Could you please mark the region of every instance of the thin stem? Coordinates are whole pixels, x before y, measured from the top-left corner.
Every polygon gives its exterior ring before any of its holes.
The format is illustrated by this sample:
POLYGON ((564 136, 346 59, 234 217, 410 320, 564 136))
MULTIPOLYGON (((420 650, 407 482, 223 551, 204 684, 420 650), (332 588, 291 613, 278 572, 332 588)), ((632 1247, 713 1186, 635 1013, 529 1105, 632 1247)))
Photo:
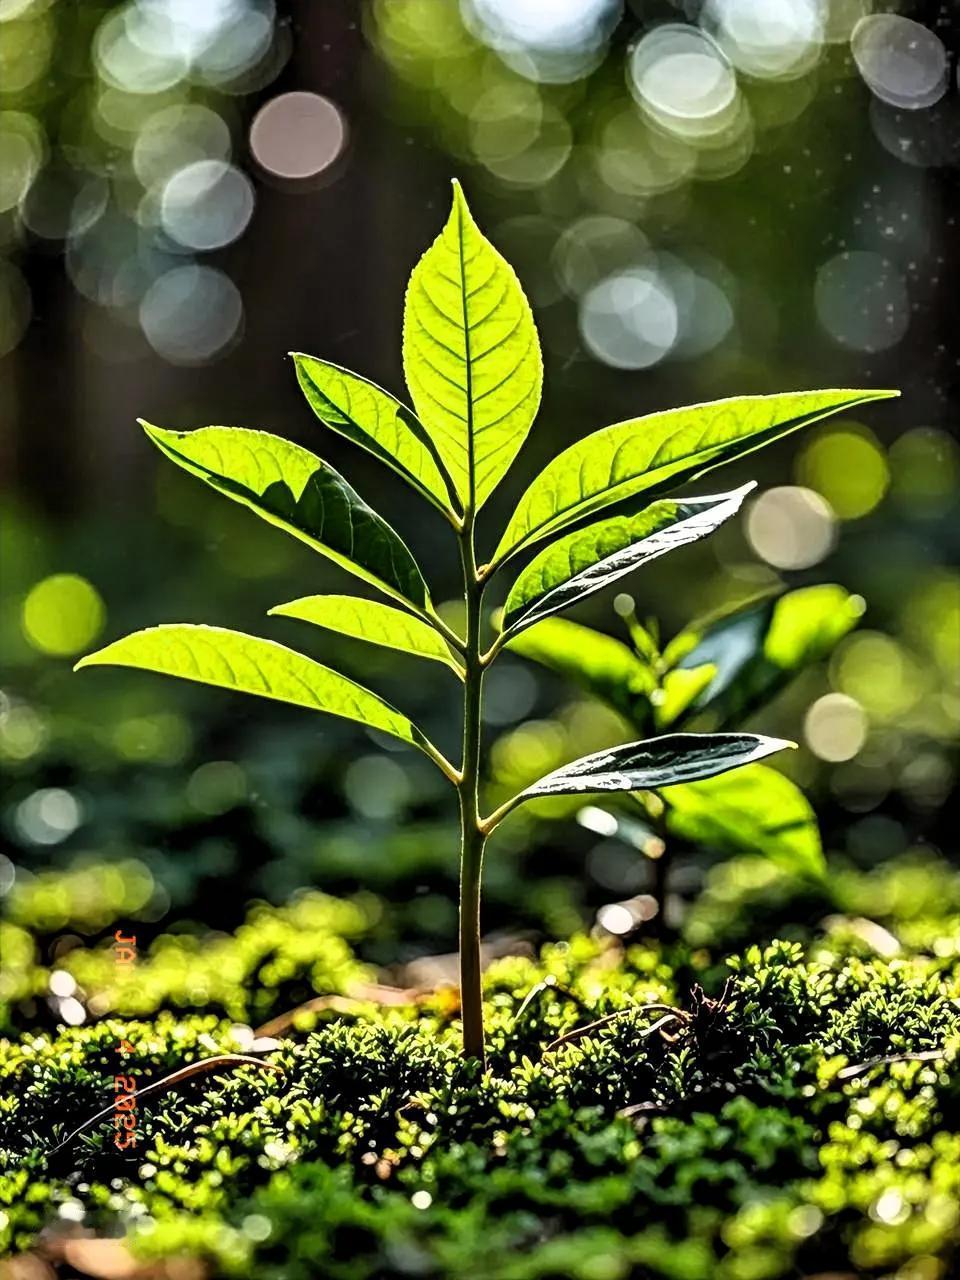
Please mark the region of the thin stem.
POLYGON ((463 757, 459 785, 461 828, 460 914, 460 981, 464 1056, 484 1060, 484 1038, 481 979, 480 926, 480 894, 483 853, 486 835, 480 824, 478 804, 483 667, 480 661, 480 635, 483 587, 477 580, 473 536, 473 518, 471 513, 460 541, 467 626, 465 661, 463 736, 463 757))

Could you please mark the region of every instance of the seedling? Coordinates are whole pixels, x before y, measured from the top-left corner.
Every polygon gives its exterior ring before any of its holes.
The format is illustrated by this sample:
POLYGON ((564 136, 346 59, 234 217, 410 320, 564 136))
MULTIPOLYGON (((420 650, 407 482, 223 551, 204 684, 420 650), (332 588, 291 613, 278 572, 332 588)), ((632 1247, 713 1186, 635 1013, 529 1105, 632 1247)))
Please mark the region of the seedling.
POLYGON ((560 453, 524 491, 492 553, 481 551, 477 539, 478 514, 508 470, 529 431, 541 400, 542 364, 534 318, 513 270, 477 228, 457 183, 447 224, 412 272, 406 295, 402 359, 415 413, 389 393, 343 368, 300 353, 293 356, 301 387, 318 418, 395 469, 449 525, 460 549, 465 627, 457 631, 439 616, 421 569, 400 537, 331 466, 306 449, 262 431, 213 426, 184 433, 141 424, 166 457, 297 538, 386 596, 392 603, 351 596, 309 596, 271 611, 446 665, 463 685, 462 759, 455 765, 399 710, 348 677, 276 642, 222 628, 177 623, 136 632, 83 659, 78 665, 111 664, 146 669, 283 701, 361 722, 423 750, 458 792, 461 828, 460 971, 464 1054, 484 1058, 480 949, 480 880, 485 841, 513 808, 536 796, 640 790, 710 777, 778 751, 788 743, 750 733, 674 734, 627 744, 579 759, 543 777, 488 815, 480 813, 479 786, 483 765, 481 722, 484 674, 506 644, 542 620, 598 591, 660 555, 706 536, 737 512, 750 486, 716 496, 665 501, 663 492, 831 413, 895 394, 889 391, 833 390, 735 398, 628 420, 606 427, 560 453), (509 587, 498 632, 485 638, 485 595, 493 576, 539 547, 509 587))

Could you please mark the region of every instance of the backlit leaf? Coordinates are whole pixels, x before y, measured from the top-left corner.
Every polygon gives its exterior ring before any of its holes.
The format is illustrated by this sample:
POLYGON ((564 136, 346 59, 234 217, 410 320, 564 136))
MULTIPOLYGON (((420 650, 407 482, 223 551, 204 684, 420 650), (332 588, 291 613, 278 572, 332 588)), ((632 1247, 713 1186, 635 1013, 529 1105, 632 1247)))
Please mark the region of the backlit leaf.
POLYGON ((636 514, 604 519, 563 537, 540 552, 521 573, 507 596, 503 620, 504 633, 515 633, 587 597, 668 552, 708 536, 724 522, 736 514, 748 492, 756 486, 752 483, 728 494, 693 499, 657 501, 636 514))
POLYGON ((416 562, 396 532, 356 494, 339 473, 305 448, 267 433, 248 429, 214 426, 186 432, 167 431, 144 422, 143 428, 166 456, 222 493, 247 506, 269 522, 287 531, 353 574, 422 611, 430 607, 428 591, 416 562))
POLYGON ((451 501, 451 484, 447 479, 433 443, 412 411, 387 392, 362 377, 328 362, 300 353, 292 353, 299 383, 310 406, 322 422, 366 449, 407 479, 420 493, 445 513, 456 510, 451 501))
POLYGON ((299 619, 323 628, 385 647, 442 662, 461 674, 461 668, 453 659, 445 642, 429 623, 381 602, 345 595, 314 595, 277 606, 269 610, 270 614, 299 619))
POLYGON ((653 705, 653 720, 656 728, 662 730, 674 725, 696 701, 710 685, 716 674, 716 668, 708 663, 691 669, 678 668, 666 673, 662 679, 660 688, 654 696, 653 705))
POLYGON ((664 815, 668 831, 696 845, 734 853, 761 853, 794 874, 818 878, 825 873, 825 863, 816 818, 811 805, 796 784, 773 768, 756 764, 716 777, 665 788, 661 794, 667 805, 664 815))
POLYGON ((539 342, 530 308, 512 268, 481 233, 470 213, 459 184, 454 184, 452 211, 444 229, 413 270, 407 290, 404 317, 403 356, 406 379, 420 420, 431 436, 466 508, 479 509, 507 470, 528 433, 539 406, 542 376, 539 342))
POLYGON ((674 734, 615 747, 586 756, 551 773, 523 791, 516 801, 545 796, 654 789, 710 777, 752 762, 793 745, 787 741, 753 734, 674 734))
POLYGON ((737 397, 648 415, 615 424, 589 435, 555 457, 522 495, 491 563, 498 564, 511 555, 599 509, 645 491, 652 496, 698 476, 717 465, 753 451, 790 432, 836 412, 844 411, 869 401, 898 395, 888 390, 825 390, 762 396, 737 397))
POLYGON ((686 652, 680 667, 689 669, 709 662, 715 665, 718 673, 692 708, 716 730, 738 723, 777 694, 802 668, 827 658, 839 641, 856 625, 864 610, 863 600, 835 584, 821 584, 752 602, 692 627, 672 641, 666 654, 686 652))
POLYGON ((175 623, 147 629, 129 635, 78 661, 76 669, 94 665, 114 665, 137 668, 267 698, 353 720, 419 747, 436 760, 436 750, 409 719, 372 692, 335 671, 273 641, 217 627, 175 623))
POLYGON ((519 634, 508 642, 509 651, 528 658, 573 681, 595 696, 607 702, 634 724, 649 714, 650 696, 656 686, 656 679, 649 665, 624 643, 610 636, 565 619, 549 618, 519 634))

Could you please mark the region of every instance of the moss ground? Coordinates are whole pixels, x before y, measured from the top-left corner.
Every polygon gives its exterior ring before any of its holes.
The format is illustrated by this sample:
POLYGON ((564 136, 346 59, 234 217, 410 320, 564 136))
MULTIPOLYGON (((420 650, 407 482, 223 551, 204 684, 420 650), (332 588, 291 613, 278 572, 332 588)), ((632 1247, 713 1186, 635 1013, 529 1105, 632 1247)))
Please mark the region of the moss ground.
POLYGON ((283 1278, 443 1277, 722 1280, 834 1275, 946 1280, 960 1268, 960 937, 956 875, 929 862, 838 885, 849 910, 791 939, 729 951, 723 942, 741 937, 744 917, 780 923, 789 916, 787 882, 758 883, 741 863, 722 870, 692 918, 687 938, 665 947, 582 936, 493 963, 485 987, 490 1059, 486 1075, 459 1059, 456 1000, 443 988, 391 1006, 368 999, 372 974, 353 954, 366 926, 362 906, 311 894, 284 908, 259 908, 239 931, 206 942, 161 936, 130 977, 118 978, 108 949, 78 947, 48 966, 27 906, 6 927, 13 964, 5 977, 7 1037, 0 1043, 0 1243, 8 1252, 97 1275, 121 1258, 128 1274, 283 1278), (140 1089, 185 1065, 223 1053, 243 1053, 274 1066, 232 1064, 153 1091, 139 1100, 135 1148, 117 1151, 110 1116, 59 1146, 73 1129, 111 1103, 117 1071, 134 1077, 140 1089), (269 1038, 257 1040, 254 1026, 315 995, 339 996, 269 1038), (46 1002, 52 972, 86 1015, 84 1025, 64 1028, 46 1002))

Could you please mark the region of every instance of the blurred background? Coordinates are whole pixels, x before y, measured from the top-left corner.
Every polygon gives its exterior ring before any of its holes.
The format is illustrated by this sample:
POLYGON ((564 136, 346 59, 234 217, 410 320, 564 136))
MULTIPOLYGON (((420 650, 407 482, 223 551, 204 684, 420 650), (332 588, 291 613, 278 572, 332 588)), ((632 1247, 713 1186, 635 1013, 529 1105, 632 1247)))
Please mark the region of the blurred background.
MULTIPOLYGON (((346 724, 127 671, 70 672, 76 656, 131 629, 164 621, 205 621, 271 636, 339 665, 408 711, 440 745, 454 749, 460 715, 454 683, 421 667, 264 614, 271 605, 314 591, 351 589, 333 567, 162 461, 134 423, 138 415, 174 429, 216 423, 261 427, 303 442, 334 463, 408 538, 442 600, 455 592, 457 565, 445 529, 389 471, 318 424, 299 395, 287 351, 302 350, 358 370, 403 397, 399 332, 406 275, 447 216, 450 176, 461 178, 479 223, 514 264, 533 304, 545 351, 546 389, 539 422, 483 522, 489 542, 528 480, 557 449, 614 420, 722 395, 832 386, 900 386, 903 397, 815 427, 687 490, 706 494, 755 476, 761 486, 739 522, 630 582, 639 609, 670 635, 693 616, 775 586, 835 581, 864 599, 863 619, 826 664, 806 673, 754 727, 796 738, 803 748, 783 763, 815 803, 827 852, 838 873, 937 855, 956 860, 956 742, 960 712, 960 449, 956 440, 960 303, 960 11, 953 1, 893 4, 869 0, 235 0, 0 0, 0 464, 3 474, 0 754, 4 771, 0 894, 42 884, 56 947, 72 946, 125 912, 144 940, 165 928, 234 927, 253 896, 280 903, 305 884, 360 897, 373 921, 369 957, 387 962, 453 947, 457 864, 452 796, 430 763, 346 724)), ((485 927, 551 935, 592 923, 601 905, 642 888, 647 869, 635 851, 611 849, 560 806, 510 821, 489 851, 485 927)), ((490 677, 488 720, 493 798, 574 756, 627 736, 614 714, 507 654, 490 677)), ((580 619, 619 635, 610 597, 581 610, 580 619)), ((712 872, 702 852, 679 881, 692 894, 712 872)))

